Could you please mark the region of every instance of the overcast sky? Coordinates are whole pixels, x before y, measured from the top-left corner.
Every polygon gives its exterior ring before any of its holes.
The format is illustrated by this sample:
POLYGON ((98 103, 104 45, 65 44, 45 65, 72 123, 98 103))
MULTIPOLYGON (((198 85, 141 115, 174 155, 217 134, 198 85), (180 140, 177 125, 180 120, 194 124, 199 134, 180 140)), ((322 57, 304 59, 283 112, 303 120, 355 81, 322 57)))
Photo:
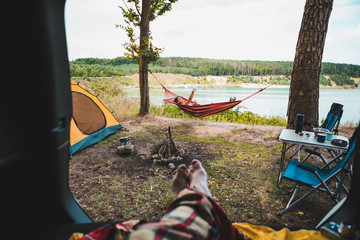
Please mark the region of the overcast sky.
MULTIPOLYGON (((165 48, 161 56, 171 56, 194 57, 222 59, 251 60, 292 61, 294 57, 296 44, 301 23, 305 0, 180 0, 173 5, 173 10, 158 18, 150 24, 155 46, 165 48)), ((120 0, 67 0, 65 14, 69 56, 70 60, 85 57, 112 58, 125 55, 122 44, 128 40, 124 31, 114 26, 123 23, 121 11, 118 7, 124 3, 120 0)), ((334 0, 334 4, 325 45, 323 61, 328 62, 360 64, 360 0, 334 0)))

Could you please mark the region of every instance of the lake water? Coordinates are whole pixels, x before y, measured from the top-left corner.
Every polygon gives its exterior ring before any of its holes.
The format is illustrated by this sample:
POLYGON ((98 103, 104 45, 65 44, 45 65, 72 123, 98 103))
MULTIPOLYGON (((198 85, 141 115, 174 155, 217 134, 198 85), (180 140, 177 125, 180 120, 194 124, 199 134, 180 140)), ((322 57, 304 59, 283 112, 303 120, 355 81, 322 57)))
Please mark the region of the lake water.
MULTIPOLYGON (((319 110, 319 120, 325 118, 333 102, 339 103, 344 105, 344 112, 340 123, 351 122, 358 122, 360 119, 360 91, 353 91, 345 89, 320 89, 319 110)), ((250 111, 258 114, 262 116, 272 116, 274 115, 286 118, 287 109, 289 94, 289 88, 268 88, 262 92, 248 99, 240 104, 241 106, 245 107, 250 111)), ((259 90, 255 88, 222 87, 217 88, 211 87, 198 87, 195 93, 194 99, 200 104, 204 104, 228 101, 230 97, 236 96, 237 99, 242 99, 259 90)), ((163 101, 164 93, 163 89, 150 89, 150 101, 155 104, 160 105, 163 101)), ((175 89, 168 89, 182 96, 187 97, 190 95, 192 88, 173 88, 175 89)), ((132 90, 127 90, 127 95, 131 97, 139 98, 139 91, 137 88, 132 90)))

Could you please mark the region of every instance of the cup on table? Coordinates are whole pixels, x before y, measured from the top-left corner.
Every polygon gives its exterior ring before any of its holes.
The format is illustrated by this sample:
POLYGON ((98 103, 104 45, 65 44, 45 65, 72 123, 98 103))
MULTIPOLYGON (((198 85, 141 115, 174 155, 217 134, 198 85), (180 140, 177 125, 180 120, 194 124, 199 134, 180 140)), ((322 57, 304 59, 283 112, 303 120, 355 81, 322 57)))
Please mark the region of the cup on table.
POLYGON ((326 135, 323 133, 318 133, 316 136, 317 141, 321 143, 324 143, 326 138, 326 135))
POLYGON ((330 141, 333 140, 334 136, 334 132, 327 132, 325 133, 326 135, 326 140, 330 141))
POLYGON ((313 128, 314 134, 314 136, 316 136, 320 133, 324 133, 329 132, 329 130, 324 128, 313 128))

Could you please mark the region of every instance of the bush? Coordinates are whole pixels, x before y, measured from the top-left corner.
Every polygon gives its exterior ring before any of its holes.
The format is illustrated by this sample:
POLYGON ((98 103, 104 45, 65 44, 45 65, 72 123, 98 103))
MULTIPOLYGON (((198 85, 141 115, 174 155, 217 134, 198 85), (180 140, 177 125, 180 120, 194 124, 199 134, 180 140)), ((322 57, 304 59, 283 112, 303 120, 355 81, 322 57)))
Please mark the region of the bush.
POLYGON ((355 84, 354 80, 350 79, 350 78, 347 74, 343 73, 339 74, 330 75, 330 79, 336 83, 337 85, 342 86, 346 85, 355 86, 355 84))
POLYGON ((327 78, 323 75, 321 75, 320 78, 320 85, 327 86, 332 86, 332 84, 330 80, 330 79, 327 78))

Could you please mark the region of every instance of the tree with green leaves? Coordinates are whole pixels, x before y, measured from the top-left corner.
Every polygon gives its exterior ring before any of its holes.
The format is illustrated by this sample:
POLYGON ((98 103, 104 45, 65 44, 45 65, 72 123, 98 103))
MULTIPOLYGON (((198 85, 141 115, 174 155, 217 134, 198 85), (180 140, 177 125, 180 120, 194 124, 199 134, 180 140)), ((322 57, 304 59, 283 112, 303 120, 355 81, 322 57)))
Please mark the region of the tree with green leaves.
POLYGON ((139 115, 145 115, 149 113, 150 107, 149 93, 148 74, 148 63, 155 62, 158 60, 163 49, 153 46, 152 42, 152 38, 150 30, 150 22, 155 20, 159 16, 163 15, 172 9, 172 5, 179 0, 127 0, 123 0, 124 6, 119 6, 125 21, 125 25, 116 25, 125 31, 129 39, 129 42, 123 44, 126 51, 125 55, 127 59, 137 61, 139 65, 139 74, 140 96, 141 103, 140 104, 140 110, 139 115), (139 29, 139 35, 135 34, 135 29, 139 29))

